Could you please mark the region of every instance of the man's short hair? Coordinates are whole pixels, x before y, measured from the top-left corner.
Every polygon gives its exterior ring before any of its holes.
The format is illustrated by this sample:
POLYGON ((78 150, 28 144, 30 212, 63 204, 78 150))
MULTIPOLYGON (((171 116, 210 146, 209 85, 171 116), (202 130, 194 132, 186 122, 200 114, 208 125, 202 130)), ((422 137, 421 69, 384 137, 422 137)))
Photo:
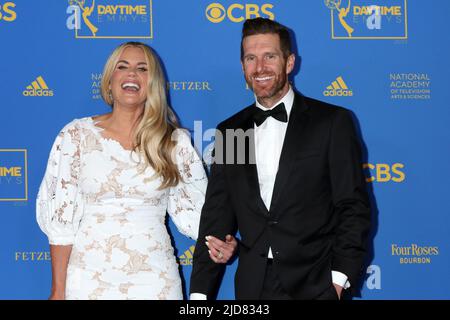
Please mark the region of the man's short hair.
POLYGON ((285 59, 292 53, 292 47, 290 33, 289 29, 283 25, 275 21, 265 18, 257 17, 259 18, 250 19, 246 20, 243 26, 242 32, 241 47, 241 62, 243 59, 244 54, 243 45, 243 41, 245 37, 254 35, 263 34, 278 34, 280 41, 280 45, 283 55, 285 59))

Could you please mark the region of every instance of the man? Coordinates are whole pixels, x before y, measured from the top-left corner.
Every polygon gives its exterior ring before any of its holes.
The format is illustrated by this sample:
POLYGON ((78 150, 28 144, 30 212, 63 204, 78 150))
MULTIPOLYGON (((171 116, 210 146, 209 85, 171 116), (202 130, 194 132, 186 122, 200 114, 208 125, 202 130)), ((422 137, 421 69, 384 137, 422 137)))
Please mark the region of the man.
POLYGON ((363 172, 359 142, 348 110, 305 97, 295 92, 287 80, 295 64, 295 56, 292 52, 288 28, 268 19, 256 18, 244 22, 241 46, 241 61, 246 81, 255 94, 256 102, 220 124, 216 138, 215 162, 212 167, 200 224, 199 239, 196 246, 190 287, 191 299, 213 298, 224 266, 210 261, 208 251, 219 260, 222 252, 214 250, 208 242, 199 241, 204 237, 215 233, 222 239, 238 230, 241 236, 238 267, 235 278, 235 294, 237 299, 339 299, 343 288, 356 288, 362 268, 370 222, 370 210, 363 172), (245 132, 248 138, 243 148, 234 142, 241 141, 238 132, 245 132), (237 133, 230 138, 230 132, 237 133))

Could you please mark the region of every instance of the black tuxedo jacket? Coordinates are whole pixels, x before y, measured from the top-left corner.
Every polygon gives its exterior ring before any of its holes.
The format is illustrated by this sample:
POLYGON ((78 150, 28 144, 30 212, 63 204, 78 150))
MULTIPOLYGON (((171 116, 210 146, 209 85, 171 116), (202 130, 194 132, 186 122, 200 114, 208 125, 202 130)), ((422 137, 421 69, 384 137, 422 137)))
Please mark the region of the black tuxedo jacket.
POLYGON ((289 120, 276 177, 270 210, 266 208, 260 196, 257 168, 254 162, 254 146, 252 129, 254 124, 252 116, 257 107, 253 104, 218 125, 215 147, 215 162, 212 166, 204 205, 202 211, 198 241, 195 248, 190 287, 190 293, 202 293, 213 299, 224 267, 210 260, 205 242, 205 235, 214 235, 223 239, 226 234, 234 234, 238 229, 240 236, 238 268, 235 277, 235 294, 237 299, 259 299, 264 278, 268 250, 271 246, 274 257, 273 265, 284 288, 294 299, 313 299, 332 286, 331 270, 339 271, 347 275, 353 288, 357 287, 358 279, 361 275, 370 223, 370 209, 362 167, 360 143, 357 137, 351 115, 348 110, 305 97, 296 92, 289 120), (229 134, 240 129, 248 133, 245 145, 239 145, 238 139, 229 134))

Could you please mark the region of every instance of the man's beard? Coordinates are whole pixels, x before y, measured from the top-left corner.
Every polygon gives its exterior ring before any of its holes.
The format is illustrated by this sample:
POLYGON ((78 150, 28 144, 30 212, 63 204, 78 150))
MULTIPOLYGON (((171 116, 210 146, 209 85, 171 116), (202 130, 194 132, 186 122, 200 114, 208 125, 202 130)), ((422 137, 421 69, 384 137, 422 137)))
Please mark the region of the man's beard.
MULTIPOLYGON (((282 74, 280 78, 275 82, 271 88, 267 88, 258 90, 260 92, 256 92, 254 87, 252 81, 247 81, 247 83, 250 88, 254 93, 259 101, 260 100, 269 99, 274 97, 285 87, 287 80, 287 76, 286 76, 282 74)), ((257 75, 252 75, 252 79, 253 79, 260 76, 256 74, 257 75)))

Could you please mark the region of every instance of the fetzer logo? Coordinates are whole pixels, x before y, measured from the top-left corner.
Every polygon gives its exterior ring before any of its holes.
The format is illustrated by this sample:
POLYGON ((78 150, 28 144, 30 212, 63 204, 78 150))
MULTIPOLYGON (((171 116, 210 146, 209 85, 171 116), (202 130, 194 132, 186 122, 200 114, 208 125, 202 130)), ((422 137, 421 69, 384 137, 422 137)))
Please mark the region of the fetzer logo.
POLYGON ((26 96, 33 96, 44 97, 42 96, 50 97, 54 95, 54 91, 50 89, 45 81, 42 76, 38 76, 31 84, 26 87, 26 90, 23 91, 23 95, 26 96))

